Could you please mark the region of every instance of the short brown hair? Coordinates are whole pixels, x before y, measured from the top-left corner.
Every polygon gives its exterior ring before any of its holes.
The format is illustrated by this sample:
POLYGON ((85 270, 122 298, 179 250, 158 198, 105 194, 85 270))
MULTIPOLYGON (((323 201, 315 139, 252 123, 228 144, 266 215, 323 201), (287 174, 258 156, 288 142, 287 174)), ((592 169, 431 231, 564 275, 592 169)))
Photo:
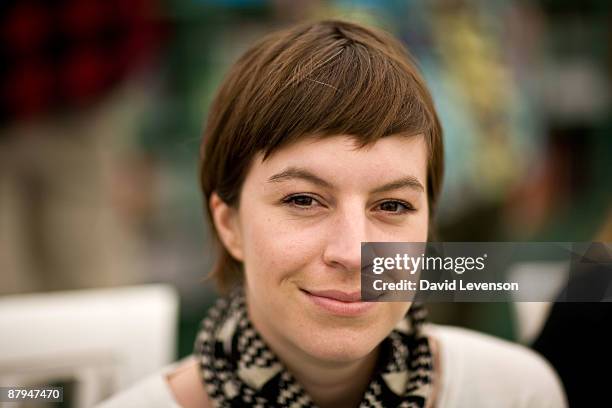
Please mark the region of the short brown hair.
POLYGON ((296 26, 270 34, 246 51, 231 68, 212 103, 200 150, 200 178, 209 220, 219 254, 211 274, 220 290, 224 291, 242 279, 242 264, 231 256, 219 241, 209 206, 209 199, 214 191, 228 205, 238 208, 241 188, 255 155, 262 151, 264 160, 277 149, 305 137, 353 136, 360 148, 372 143, 383 137, 396 134, 414 135, 423 133, 429 150, 427 189, 429 209, 431 218, 440 191, 443 171, 443 154, 442 131, 430 94, 412 58, 399 42, 383 31, 344 21, 328 20, 296 26))

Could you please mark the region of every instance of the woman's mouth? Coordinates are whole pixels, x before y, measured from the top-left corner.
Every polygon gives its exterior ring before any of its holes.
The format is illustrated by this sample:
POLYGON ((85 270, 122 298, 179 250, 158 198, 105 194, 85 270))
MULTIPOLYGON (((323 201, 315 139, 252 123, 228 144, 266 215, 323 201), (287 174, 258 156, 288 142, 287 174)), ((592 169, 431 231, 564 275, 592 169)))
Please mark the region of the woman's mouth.
POLYGON ((300 290, 313 304, 324 311, 335 315, 351 317, 362 315, 375 306, 376 302, 361 302, 361 291, 349 292, 345 292, 337 290, 307 290, 299 288, 300 290))

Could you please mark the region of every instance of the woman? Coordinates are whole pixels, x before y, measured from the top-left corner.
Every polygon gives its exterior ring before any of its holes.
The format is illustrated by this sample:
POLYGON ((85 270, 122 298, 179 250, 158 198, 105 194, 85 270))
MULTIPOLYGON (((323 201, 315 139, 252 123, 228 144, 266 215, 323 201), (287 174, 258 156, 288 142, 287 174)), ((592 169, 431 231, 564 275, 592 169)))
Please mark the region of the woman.
POLYGON ((423 324, 424 312, 421 306, 400 302, 360 302, 360 243, 366 241, 426 241, 440 190, 443 168, 442 133, 430 94, 410 57, 397 41, 380 31, 347 22, 323 21, 273 33, 248 50, 232 68, 213 102, 201 149, 201 182, 214 235, 220 241, 218 259, 212 274, 225 295, 204 320, 191 357, 119 395, 106 406, 180 404, 186 407, 232 406, 405 407, 565 407, 564 393, 552 369, 539 357, 525 348, 467 330, 423 324))

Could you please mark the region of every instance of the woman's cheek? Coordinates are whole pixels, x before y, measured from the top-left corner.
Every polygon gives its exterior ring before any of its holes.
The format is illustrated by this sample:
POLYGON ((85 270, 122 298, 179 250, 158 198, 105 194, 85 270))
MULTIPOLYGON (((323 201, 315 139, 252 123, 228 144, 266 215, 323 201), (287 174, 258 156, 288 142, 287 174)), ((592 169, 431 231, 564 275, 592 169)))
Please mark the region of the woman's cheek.
POLYGON ((253 254, 256 258, 257 269, 259 273, 265 274, 264 279, 269 280, 273 280, 276 284, 280 284, 284 280, 301 277, 305 270, 309 270, 308 266, 317 260, 320 256, 321 251, 319 247, 319 243, 314 236, 305 231, 295 231, 286 234, 284 231, 277 229, 273 239, 259 240, 259 243, 254 245, 253 250, 253 254))

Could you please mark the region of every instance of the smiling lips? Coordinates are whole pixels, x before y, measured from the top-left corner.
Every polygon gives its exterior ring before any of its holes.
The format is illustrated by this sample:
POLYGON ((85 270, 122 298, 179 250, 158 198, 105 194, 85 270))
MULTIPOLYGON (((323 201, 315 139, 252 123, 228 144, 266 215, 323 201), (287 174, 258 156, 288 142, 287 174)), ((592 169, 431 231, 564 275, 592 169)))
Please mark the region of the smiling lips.
POLYGON ((360 291, 348 293, 336 290, 325 290, 323 291, 307 291, 312 295, 332 299, 343 302, 357 302, 361 300, 361 295, 360 291))
POLYGON ((317 306, 332 314, 342 316, 358 316, 363 314, 375 306, 375 302, 361 302, 361 292, 358 291, 349 293, 336 290, 308 291, 302 289, 301 291, 317 306))

